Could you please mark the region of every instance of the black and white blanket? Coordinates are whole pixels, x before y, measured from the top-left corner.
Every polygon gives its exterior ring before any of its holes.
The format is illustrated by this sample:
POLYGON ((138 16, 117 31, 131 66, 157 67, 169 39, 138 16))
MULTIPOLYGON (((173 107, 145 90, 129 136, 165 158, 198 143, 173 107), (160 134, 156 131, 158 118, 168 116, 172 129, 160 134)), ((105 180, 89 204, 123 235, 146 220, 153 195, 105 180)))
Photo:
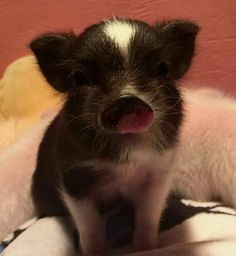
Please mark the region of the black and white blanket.
MULTIPOLYGON (((217 203, 201 203, 188 200, 172 199, 169 203, 168 207, 163 215, 161 226, 159 242, 159 249, 151 251, 133 254, 149 256, 155 255, 158 256, 166 256, 171 255, 180 256, 236 256, 236 211, 217 203)), ((50 218, 32 219, 23 225, 6 239, 1 244, 2 255, 9 256, 71 256, 78 255, 78 238, 72 224, 71 220, 67 217, 52 217, 50 218)), ((105 214, 107 238, 114 249, 114 254, 131 253, 129 247, 132 239, 133 225, 133 213, 132 209, 118 207, 111 212, 105 214)))

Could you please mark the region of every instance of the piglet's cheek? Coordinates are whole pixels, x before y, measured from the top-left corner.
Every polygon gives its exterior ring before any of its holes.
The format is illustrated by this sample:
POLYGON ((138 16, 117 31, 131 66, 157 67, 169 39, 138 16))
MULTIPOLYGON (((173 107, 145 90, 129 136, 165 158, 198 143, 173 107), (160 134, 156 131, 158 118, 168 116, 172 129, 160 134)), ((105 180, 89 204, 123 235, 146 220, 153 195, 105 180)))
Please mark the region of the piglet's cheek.
POLYGON ((151 125, 152 124, 154 119, 154 115, 153 112, 145 110, 139 110, 135 112, 124 116, 120 119, 117 125, 117 129, 118 133, 122 134, 135 133, 142 133, 148 130, 148 129, 151 125))

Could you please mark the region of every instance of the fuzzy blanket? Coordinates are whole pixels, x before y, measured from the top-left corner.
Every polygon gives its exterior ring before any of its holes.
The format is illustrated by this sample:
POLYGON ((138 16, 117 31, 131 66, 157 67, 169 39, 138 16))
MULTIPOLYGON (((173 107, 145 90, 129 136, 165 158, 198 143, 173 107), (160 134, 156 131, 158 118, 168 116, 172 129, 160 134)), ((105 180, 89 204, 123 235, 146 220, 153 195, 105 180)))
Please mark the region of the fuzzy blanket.
MULTIPOLYGON (((170 255, 183 256, 201 256, 205 255, 214 256, 236 256, 236 211, 217 203, 198 203, 190 200, 170 199, 168 207, 163 215, 160 236, 159 249, 152 251, 140 253, 131 253, 131 247, 129 246, 131 242, 133 229, 133 212, 131 208, 118 206, 110 212, 106 212, 104 216, 106 223, 106 229, 107 237, 113 249, 111 254, 118 254, 147 255, 166 256, 170 255)), ((71 221, 68 217, 53 217, 38 219, 34 218, 23 225, 6 239, 1 244, 2 255, 9 256, 49 256, 53 255, 62 256, 73 256, 79 254, 78 241, 78 237, 71 221)))

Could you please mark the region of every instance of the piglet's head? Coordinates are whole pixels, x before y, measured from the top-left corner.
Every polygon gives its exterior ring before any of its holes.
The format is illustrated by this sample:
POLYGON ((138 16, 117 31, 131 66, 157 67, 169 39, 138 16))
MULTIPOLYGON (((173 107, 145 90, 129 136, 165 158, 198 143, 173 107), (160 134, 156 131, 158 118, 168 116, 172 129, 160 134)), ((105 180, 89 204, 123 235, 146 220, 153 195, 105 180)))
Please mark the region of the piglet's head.
POLYGON ((194 52, 195 38, 198 31, 198 26, 192 22, 184 20, 177 20, 162 22, 152 26, 140 21, 115 18, 91 26, 79 35, 72 33, 50 33, 42 35, 31 42, 30 46, 36 57, 40 68, 48 82, 57 90, 67 94, 67 100, 62 112, 70 121, 85 137, 94 137, 95 142, 90 138, 92 145, 100 144, 100 148, 112 139, 114 146, 127 143, 151 144, 160 149, 175 143, 182 117, 182 100, 175 82, 183 77, 191 63, 194 52))

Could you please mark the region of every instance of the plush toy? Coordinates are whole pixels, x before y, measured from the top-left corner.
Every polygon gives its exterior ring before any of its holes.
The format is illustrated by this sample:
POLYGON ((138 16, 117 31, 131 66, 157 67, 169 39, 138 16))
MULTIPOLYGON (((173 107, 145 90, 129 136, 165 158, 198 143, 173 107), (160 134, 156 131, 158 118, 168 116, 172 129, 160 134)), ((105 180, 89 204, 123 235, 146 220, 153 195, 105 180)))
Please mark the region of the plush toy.
POLYGON ((38 122, 45 111, 53 106, 60 105, 63 100, 63 96, 51 88, 41 74, 35 59, 33 56, 26 56, 15 61, 7 68, 0 82, 0 135, 1 133, 0 142, 0 152, 16 142, 32 125, 38 122))

